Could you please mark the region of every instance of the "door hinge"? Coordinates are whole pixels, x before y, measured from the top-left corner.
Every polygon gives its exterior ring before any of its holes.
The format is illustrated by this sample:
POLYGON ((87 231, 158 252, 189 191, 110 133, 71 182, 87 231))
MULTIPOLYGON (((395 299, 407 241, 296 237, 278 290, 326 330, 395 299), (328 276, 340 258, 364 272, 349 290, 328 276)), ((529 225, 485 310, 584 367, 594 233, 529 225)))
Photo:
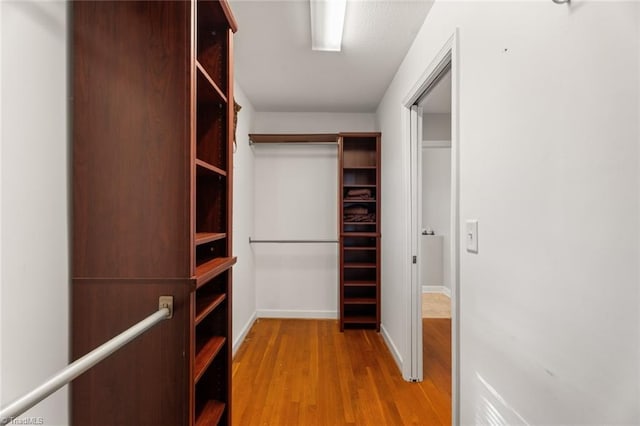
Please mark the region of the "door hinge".
POLYGON ((412 256, 412 263, 415 264, 417 263, 417 256, 413 255, 415 256, 412 256))

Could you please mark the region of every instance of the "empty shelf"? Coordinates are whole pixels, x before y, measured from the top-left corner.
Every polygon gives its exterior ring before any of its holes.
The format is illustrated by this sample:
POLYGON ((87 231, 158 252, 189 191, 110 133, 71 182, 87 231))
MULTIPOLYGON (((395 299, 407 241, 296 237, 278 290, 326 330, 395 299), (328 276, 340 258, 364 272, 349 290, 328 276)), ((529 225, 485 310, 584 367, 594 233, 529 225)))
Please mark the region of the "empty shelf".
POLYGON ((198 416, 196 422, 196 426, 203 425, 201 426, 210 425, 217 425, 219 422, 224 412, 225 408, 225 404, 219 401, 211 400, 206 403, 204 407, 198 416))
POLYGON ((205 161, 200 159, 196 159, 195 162, 197 168, 196 172, 198 175, 213 174, 221 176, 227 176, 227 172, 205 161))
POLYGON ((376 298, 344 298, 344 303, 347 304, 376 304, 376 298))
POLYGON ((236 257, 221 257, 219 258, 215 258, 196 267, 196 286, 198 287, 228 269, 236 263, 237 259, 236 257))
POLYGON ((344 323, 355 324, 375 324, 376 322, 376 317, 374 316, 346 316, 342 319, 344 323))
POLYGON ((364 281, 345 281, 343 286, 362 287, 367 287, 376 286, 376 281, 366 281, 362 280, 364 281))
POLYGON ((211 233, 201 232, 195 234, 195 246, 218 240, 226 238, 226 233, 211 233))
POLYGON ((221 349, 226 341, 225 337, 219 336, 213 336, 203 344, 196 347, 196 352, 194 370, 194 383, 197 383, 221 349))
POLYGON ((211 312, 222 302, 226 299, 226 294, 214 294, 212 295, 198 298, 196 301, 196 311, 195 324, 198 324, 211 312))

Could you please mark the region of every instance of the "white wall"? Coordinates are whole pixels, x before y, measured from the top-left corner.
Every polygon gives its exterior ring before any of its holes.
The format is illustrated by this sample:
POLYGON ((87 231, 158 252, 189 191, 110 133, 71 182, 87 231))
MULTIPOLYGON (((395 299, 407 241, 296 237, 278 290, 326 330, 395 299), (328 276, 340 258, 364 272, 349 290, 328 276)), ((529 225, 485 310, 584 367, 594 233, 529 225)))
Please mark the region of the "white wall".
MULTIPOLYGON (((67 83, 67 19, 65 2, 39 1, 4 2, 0 3, 1 16, 1 55, 2 61, 1 90, 1 253, 0 336, 1 348, 0 377, 0 405, 4 406, 41 383, 67 364, 69 356, 69 270, 68 182, 67 83)), ((65 387, 20 417, 40 417, 46 425, 64 425, 68 423, 68 395, 65 387)))
MULTIPOLYGON (((450 146, 451 136, 451 114, 441 113, 424 113, 423 117, 422 152, 422 228, 431 228, 436 234, 442 236, 442 282, 434 285, 445 286, 445 291, 450 294, 451 288, 451 255, 450 251, 451 243, 450 229, 451 225, 451 150, 450 146), (440 145, 446 141, 450 142, 448 148, 440 145), (434 146, 428 142, 438 141, 434 146)), ((428 261, 420 267, 425 268, 430 266, 428 261)), ((424 282, 423 285, 432 285, 424 282)))
POLYGON ((239 258, 233 269, 233 319, 232 323, 233 349, 234 354, 239 347, 254 321, 256 313, 255 269, 253 252, 248 242, 249 237, 253 234, 254 202, 253 184, 254 180, 254 157, 253 152, 249 145, 248 136, 251 131, 254 113, 254 108, 236 81, 234 97, 236 101, 242 108, 238 114, 236 134, 237 147, 234 156, 233 236, 233 254, 239 258))
POLYGON ((407 186, 408 145, 402 141, 401 102, 454 31, 459 27, 459 134, 461 219, 479 219, 479 254, 461 253, 460 314, 461 423, 466 424, 640 424, 638 299, 639 295, 639 130, 637 125, 639 92, 638 33, 640 5, 633 2, 590 2, 574 0, 570 6, 545 2, 436 2, 377 111, 383 136, 383 188, 385 195, 383 210, 383 325, 395 347, 406 349, 404 310, 407 292, 406 260, 408 199, 399 189, 407 186))
MULTIPOLYGON (((254 145, 255 164, 254 239, 280 240, 295 239, 312 239, 337 240, 337 146, 303 145, 288 146, 280 145, 254 145)), ((252 247, 256 262, 256 288, 258 316, 285 317, 336 317, 338 292, 338 245, 329 243, 293 244, 254 243, 252 247)))
POLYGON ((254 122, 254 133, 327 133, 350 132, 369 132, 378 131, 377 119, 375 114, 371 113, 318 113, 296 112, 256 112, 254 122))
POLYGON ((439 113, 425 113, 423 116, 423 135, 422 139, 426 141, 438 141, 451 140, 451 114, 439 113))
POLYGON ((423 285, 436 285, 445 286, 450 292, 451 286, 450 256, 451 198, 451 148, 442 147, 434 148, 422 147, 422 222, 421 229, 429 228, 442 237, 442 282, 435 284, 429 284, 423 283, 423 285))
MULTIPOLYGON (((254 194, 254 239, 338 239, 337 206, 338 185, 337 160, 337 145, 301 145, 287 146, 277 145, 262 145, 252 147, 255 157, 254 194)), ((338 244, 252 244, 256 264, 256 304, 259 317, 336 318, 338 309, 338 244)), ((272 113, 256 112, 254 116, 254 133, 329 133, 352 131, 376 131, 375 114, 301 113, 272 113)))

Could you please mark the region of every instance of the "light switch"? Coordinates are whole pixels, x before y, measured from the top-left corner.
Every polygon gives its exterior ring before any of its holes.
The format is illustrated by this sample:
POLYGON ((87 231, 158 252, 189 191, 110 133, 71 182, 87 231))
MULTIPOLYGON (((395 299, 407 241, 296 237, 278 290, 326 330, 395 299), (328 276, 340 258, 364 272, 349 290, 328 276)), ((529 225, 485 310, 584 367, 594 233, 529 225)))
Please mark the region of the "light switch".
POLYGON ((478 220, 466 220, 466 248, 467 252, 474 253, 478 253, 478 220))

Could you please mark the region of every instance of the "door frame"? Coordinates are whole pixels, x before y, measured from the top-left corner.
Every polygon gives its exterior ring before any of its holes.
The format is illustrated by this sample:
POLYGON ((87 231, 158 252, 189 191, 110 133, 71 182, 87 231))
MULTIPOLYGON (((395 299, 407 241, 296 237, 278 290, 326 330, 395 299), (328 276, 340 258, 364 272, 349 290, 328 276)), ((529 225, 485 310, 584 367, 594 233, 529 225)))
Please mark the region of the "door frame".
POLYGON ((421 117, 417 116, 419 108, 413 107, 424 92, 435 82, 442 71, 449 65, 452 79, 451 108, 451 245, 451 308, 452 326, 451 330, 452 424, 458 425, 460 420, 460 269, 460 237, 459 186, 460 176, 459 99, 459 31, 456 27, 454 32, 434 57, 403 100, 404 144, 410 148, 405 151, 405 180, 407 184, 407 225, 406 252, 410 254, 410 261, 406 263, 404 274, 408 278, 405 290, 405 340, 407 344, 405 351, 409 359, 403 363, 403 375, 406 380, 421 381, 423 377, 421 298, 422 288, 420 281, 420 262, 413 263, 413 256, 420 260, 420 245, 418 240, 420 232, 419 215, 422 209, 420 204, 422 174, 421 167, 421 136, 421 117))

